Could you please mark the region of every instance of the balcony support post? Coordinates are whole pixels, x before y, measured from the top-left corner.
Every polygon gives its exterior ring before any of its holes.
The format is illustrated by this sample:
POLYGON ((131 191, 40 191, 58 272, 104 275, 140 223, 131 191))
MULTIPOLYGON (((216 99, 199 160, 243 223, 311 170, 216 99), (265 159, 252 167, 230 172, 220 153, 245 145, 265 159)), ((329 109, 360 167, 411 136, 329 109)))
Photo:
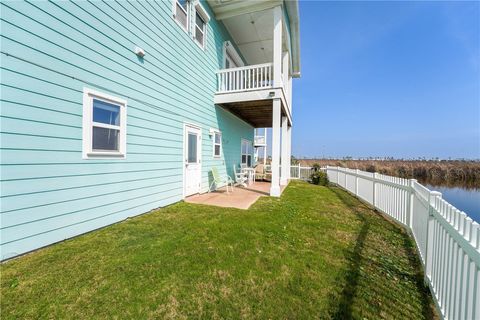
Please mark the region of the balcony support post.
POLYGON ((291 149, 291 138, 292 128, 293 127, 289 126, 287 128, 287 160, 288 158, 287 165, 288 166, 287 173, 287 179, 291 179, 291 154, 292 156, 291 149))
POLYGON ((282 116, 281 121, 281 126, 282 124, 281 131, 282 134, 281 139, 281 174, 280 185, 287 185, 288 181, 288 172, 290 169, 289 165, 288 150, 288 119, 286 116, 282 116))
POLYGON ((273 99, 272 114, 272 149, 271 172, 272 177, 271 182, 270 195, 272 196, 279 197, 281 193, 280 184, 280 172, 279 168, 280 162, 280 139, 281 105, 281 99, 275 98, 277 99, 273 99))
POLYGON ((267 150, 267 128, 264 128, 265 145, 265 147, 263 149, 264 153, 263 160, 264 167, 266 166, 267 150))
POLYGON ((273 71, 274 87, 280 87, 282 82, 282 13, 281 6, 277 6, 273 8, 273 24, 274 28, 273 33, 273 71))

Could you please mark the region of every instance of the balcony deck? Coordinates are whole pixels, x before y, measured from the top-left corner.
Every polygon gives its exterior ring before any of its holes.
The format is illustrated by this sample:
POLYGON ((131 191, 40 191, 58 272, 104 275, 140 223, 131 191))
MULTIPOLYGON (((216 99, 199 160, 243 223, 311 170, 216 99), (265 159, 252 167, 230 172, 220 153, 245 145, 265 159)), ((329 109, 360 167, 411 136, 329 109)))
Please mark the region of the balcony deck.
POLYGON ((217 73, 217 90, 214 99, 215 104, 219 105, 255 127, 272 127, 272 117, 273 99, 281 99, 282 103, 282 115, 286 116, 291 120, 290 109, 288 99, 288 92, 284 85, 274 87, 273 78, 273 63, 263 64, 219 70, 217 73))

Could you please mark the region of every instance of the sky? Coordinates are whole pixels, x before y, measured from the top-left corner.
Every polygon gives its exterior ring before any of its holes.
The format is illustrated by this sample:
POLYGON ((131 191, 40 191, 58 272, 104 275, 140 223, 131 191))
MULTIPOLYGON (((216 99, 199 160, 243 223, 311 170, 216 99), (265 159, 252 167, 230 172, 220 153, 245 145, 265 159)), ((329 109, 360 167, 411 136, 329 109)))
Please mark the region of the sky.
POLYGON ((297 157, 379 157, 386 156, 398 158, 480 158, 480 2, 377 2, 309 1, 301 0, 300 5, 301 69, 302 78, 294 80, 292 148, 292 154, 297 157))

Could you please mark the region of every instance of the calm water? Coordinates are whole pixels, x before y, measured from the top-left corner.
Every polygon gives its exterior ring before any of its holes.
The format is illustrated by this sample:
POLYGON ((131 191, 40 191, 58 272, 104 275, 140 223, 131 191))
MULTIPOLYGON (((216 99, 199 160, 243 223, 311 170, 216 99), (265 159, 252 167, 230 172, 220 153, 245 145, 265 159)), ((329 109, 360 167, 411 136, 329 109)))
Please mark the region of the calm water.
POLYGON ((442 197, 451 204, 458 209, 465 212, 469 216, 474 220, 480 223, 480 189, 466 189, 459 187, 450 187, 436 186, 426 185, 426 187, 433 191, 438 191, 442 193, 442 197))

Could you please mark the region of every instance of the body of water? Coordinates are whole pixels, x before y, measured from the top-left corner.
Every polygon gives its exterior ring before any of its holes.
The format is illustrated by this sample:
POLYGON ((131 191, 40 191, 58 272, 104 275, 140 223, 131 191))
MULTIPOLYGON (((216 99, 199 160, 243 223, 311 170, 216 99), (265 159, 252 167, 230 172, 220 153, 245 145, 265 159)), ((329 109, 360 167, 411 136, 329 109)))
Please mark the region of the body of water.
POLYGON ((433 191, 438 191, 442 193, 442 197, 452 205, 458 209, 466 213, 470 217, 477 222, 480 223, 480 189, 467 189, 459 187, 454 187, 434 186, 426 184, 426 187, 433 191))

